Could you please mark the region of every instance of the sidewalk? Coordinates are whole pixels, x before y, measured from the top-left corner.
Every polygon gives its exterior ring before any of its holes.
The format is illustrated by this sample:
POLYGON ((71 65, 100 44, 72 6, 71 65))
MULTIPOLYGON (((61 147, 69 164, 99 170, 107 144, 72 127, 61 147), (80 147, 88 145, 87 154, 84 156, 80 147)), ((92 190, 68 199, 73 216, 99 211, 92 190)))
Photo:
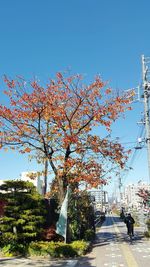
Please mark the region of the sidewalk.
MULTIPOLYGON (((92 251, 88 254, 87 254, 79 259, 75 267, 95 267, 100 265, 98 264, 97 266, 97 263, 100 251, 99 248, 101 245, 105 245, 104 244, 102 240, 100 241, 97 237, 93 246, 92 251)), ((146 240, 148 239, 144 238, 144 228, 142 227, 135 227, 135 231, 139 238, 143 238, 141 239, 146 240)), ((102 230, 100 231, 103 232, 103 227, 104 229, 107 224, 106 220, 101 227, 98 228, 102 230)), ((108 245, 109 247, 109 241, 107 245, 106 243, 106 247, 108 245)), ((104 256, 102 253, 102 257, 104 256)), ((120 266, 122 265, 118 265, 116 266, 120 266)), ((98 237, 98 232, 97 235, 98 237)), ((123 242, 122 240, 121 242, 123 242)), ((110 262, 109 264, 111 264, 110 262)), ((107 238, 106 239, 107 241, 107 238)))
POLYGON ((93 248, 92 251, 85 256, 79 259, 76 265, 74 266, 77 267, 96 267, 96 256, 94 246, 93 244, 93 248))

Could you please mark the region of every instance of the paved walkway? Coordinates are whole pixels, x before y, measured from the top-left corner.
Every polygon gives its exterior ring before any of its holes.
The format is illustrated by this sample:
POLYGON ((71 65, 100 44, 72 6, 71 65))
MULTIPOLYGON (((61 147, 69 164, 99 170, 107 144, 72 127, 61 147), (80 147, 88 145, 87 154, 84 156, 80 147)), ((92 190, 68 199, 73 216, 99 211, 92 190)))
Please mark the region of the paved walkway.
POLYGON ((122 222, 120 220, 117 216, 109 216, 106 220, 102 227, 98 229, 97 234, 97 239, 94 245, 92 252, 87 255, 80 260, 76 266, 77 267, 146 267, 150 266, 150 241, 146 240, 143 235, 143 229, 139 228, 135 228, 135 235, 133 241, 131 245, 128 235, 127 237, 127 232, 126 225, 122 222))

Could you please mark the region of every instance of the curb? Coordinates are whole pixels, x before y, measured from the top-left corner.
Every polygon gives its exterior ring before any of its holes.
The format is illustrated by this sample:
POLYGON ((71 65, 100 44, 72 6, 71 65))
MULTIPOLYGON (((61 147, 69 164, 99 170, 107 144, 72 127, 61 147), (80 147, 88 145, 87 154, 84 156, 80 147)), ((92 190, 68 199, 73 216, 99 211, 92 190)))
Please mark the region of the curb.
POLYGON ((70 260, 65 267, 75 267, 77 265, 78 261, 79 260, 70 260))
MULTIPOLYGON (((64 260, 64 265, 65 263, 64 267, 75 267, 77 265, 78 261, 79 260, 66 260, 65 262, 64 260)), ((0 262, 2 262, 12 260, 24 260, 19 257, 6 257, 4 258, 0 258, 0 262)), ((53 261, 53 260, 49 262, 53 265, 54 263, 54 266, 56 261, 53 261)), ((63 262, 60 263, 63 265, 63 262)))
POLYGON ((16 260, 21 258, 19 257, 2 257, 4 258, 0 258, 0 261, 12 260, 16 260))

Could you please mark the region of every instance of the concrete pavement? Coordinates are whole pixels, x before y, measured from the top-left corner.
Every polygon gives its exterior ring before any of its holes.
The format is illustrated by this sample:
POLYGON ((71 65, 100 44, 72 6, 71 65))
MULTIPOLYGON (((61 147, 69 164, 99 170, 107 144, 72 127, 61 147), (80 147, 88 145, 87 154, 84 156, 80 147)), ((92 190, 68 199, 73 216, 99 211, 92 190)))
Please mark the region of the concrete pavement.
POLYGON ((104 223, 101 228, 97 229, 97 239, 93 247, 93 251, 78 261, 76 267, 144 267, 148 267, 150 263, 150 242, 144 238, 143 232, 144 228, 135 228, 135 237, 131 245, 127 232, 126 226, 124 222, 120 221, 119 217, 113 215, 108 217, 104 223))

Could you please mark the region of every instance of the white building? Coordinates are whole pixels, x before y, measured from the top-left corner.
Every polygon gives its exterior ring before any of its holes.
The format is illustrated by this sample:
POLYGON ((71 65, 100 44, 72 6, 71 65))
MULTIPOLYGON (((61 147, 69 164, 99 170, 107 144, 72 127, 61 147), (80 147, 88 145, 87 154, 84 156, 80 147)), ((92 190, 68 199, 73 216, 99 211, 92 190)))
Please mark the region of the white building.
POLYGON ((150 185, 147 184, 147 183, 140 181, 138 183, 134 184, 127 184, 129 185, 125 186, 124 191, 122 194, 122 201, 120 201, 124 204, 123 205, 129 208, 141 209, 139 208, 141 208, 143 204, 142 205, 142 200, 138 195, 139 190, 142 189, 146 190, 150 190, 150 185))

